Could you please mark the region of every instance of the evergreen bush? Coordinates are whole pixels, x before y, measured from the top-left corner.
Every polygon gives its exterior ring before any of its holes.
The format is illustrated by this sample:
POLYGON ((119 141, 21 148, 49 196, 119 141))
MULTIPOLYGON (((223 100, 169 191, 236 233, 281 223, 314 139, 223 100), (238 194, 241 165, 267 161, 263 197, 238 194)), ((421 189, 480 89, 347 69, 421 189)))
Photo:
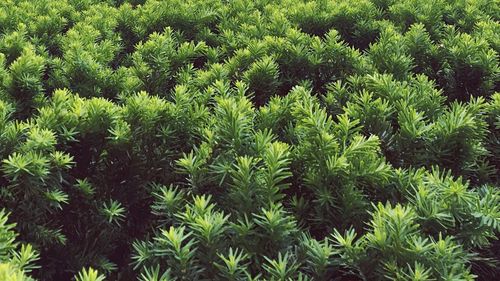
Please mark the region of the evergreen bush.
POLYGON ((3 0, 0 9, 0 281, 59 280, 92 281, 115 280, 165 281, 175 280, 495 280, 500 272, 500 125, 499 2, 482 0, 363 0, 359 1, 291 0, 3 0))

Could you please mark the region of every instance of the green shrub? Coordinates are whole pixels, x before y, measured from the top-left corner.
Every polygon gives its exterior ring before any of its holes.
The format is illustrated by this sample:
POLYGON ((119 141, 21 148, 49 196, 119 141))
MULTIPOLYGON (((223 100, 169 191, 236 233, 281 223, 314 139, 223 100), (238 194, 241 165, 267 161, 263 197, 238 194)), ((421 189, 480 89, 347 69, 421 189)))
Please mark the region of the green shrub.
POLYGON ((438 79, 447 93, 450 99, 466 100, 471 96, 489 96, 495 88, 499 80, 499 67, 498 54, 491 48, 486 40, 480 37, 476 38, 464 33, 456 33, 453 29, 443 41, 443 45, 442 54, 444 59, 442 73, 438 79))
POLYGON ((476 0, 400 1, 196 0, 106 0, 6 0, 0 2, 0 276, 0 280, 70 280, 85 281, 128 280, 492 280, 498 277, 500 216, 500 112, 498 39, 499 7, 495 1, 476 0))

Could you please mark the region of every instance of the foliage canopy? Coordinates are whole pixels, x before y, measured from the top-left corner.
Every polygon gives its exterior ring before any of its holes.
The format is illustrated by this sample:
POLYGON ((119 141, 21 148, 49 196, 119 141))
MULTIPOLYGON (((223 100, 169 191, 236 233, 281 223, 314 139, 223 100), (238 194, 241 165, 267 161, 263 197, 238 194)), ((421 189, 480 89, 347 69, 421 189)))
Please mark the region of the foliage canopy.
POLYGON ((74 280, 79 281, 134 280, 147 281, 194 280, 493 280, 499 273, 500 190, 500 2, 485 0, 314 0, 2 0, 0 10, 0 280, 74 280))

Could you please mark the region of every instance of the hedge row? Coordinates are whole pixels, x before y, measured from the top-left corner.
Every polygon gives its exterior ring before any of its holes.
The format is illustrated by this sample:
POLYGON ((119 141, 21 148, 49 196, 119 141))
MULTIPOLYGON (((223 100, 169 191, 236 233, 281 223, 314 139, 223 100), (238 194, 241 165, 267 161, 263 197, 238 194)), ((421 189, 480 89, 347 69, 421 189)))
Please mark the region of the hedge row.
POLYGON ((487 0, 342 0, 330 1, 272 0, 4 0, 0 2, 0 268, 0 280, 68 280, 85 281, 126 280, 493 280, 499 273, 500 189, 500 3, 487 0))

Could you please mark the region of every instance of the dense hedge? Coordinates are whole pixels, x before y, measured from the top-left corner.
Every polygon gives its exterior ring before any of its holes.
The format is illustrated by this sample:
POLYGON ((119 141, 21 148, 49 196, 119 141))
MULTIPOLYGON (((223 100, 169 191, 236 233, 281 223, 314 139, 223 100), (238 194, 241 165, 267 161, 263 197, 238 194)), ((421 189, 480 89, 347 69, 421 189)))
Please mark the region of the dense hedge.
POLYGON ((500 188, 500 2, 488 0, 314 0, 1 0, 0 9, 0 280, 66 280, 89 281, 116 280, 409 280, 493 280, 499 275, 500 188))

